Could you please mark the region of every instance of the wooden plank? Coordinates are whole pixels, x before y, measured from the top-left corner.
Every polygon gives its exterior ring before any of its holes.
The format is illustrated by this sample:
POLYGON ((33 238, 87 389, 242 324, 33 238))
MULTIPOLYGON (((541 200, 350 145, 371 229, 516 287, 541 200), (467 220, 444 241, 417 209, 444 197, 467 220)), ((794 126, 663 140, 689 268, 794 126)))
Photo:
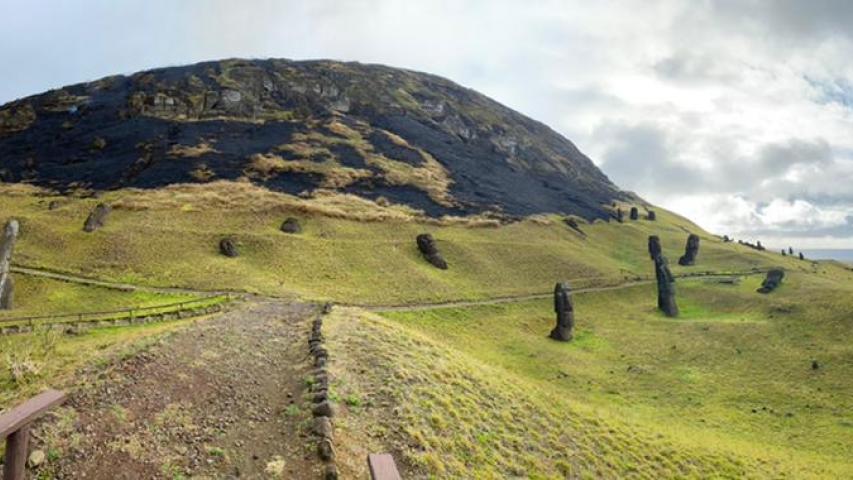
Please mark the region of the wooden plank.
POLYGON ((5 413, 0 416, 0 440, 15 432, 40 417, 50 409, 64 402, 67 395, 63 392, 55 390, 47 390, 5 413))
POLYGON ((29 425, 25 425, 8 436, 7 440, 5 456, 4 473, 3 479, 7 480, 24 480, 25 476, 25 469, 27 458, 27 450, 29 438, 29 425))
POLYGON ((368 461, 371 477, 374 480, 402 480, 392 456, 386 452, 381 454, 368 454, 368 461))

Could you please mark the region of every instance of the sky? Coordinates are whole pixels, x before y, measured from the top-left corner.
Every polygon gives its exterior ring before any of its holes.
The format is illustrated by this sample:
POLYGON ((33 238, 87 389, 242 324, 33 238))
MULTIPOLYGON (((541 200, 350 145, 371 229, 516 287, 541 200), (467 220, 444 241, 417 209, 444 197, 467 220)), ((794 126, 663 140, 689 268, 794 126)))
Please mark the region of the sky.
POLYGON ((853 66, 853 3, 845 0, 623 0, 619 1, 309 0, 178 0, 0 0, 3 24, 0 34, 0 103, 54 88, 115 74, 230 57, 310 59, 323 58, 385 64, 438 74, 477 90, 559 131, 593 159, 617 185, 661 206, 687 216, 710 231, 776 247, 815 248, 853 248, 853 66))

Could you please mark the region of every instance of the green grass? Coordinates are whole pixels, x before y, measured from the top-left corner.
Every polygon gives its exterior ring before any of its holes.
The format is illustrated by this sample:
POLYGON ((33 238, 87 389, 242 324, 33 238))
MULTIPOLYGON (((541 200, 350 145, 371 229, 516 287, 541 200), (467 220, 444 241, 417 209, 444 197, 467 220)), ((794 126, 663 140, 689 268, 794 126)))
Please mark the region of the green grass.
POLYGON ((141 291, 124 291, 116 289, 97 287, 26 275, 15 274, 15 309, 0 311, 0 322, 13 317, 42 316, 83 312, 96 312, 113 311, 122 309, 151 307, 199 299, 196 295, 166 293, 156 293, 141 291))
POLYGON ((500 478, 526 472, 533 477, 577 477, 700 478, 787 477, 840 478, 853 474, 848 448, 853 442, 853 387, 850 383, 853 326, 846 314, 853 306, 852 289, 816 274, 795 274, 772 296, 754 293, 761 279, 752 276, 736 286, 701 282, 679 283, 680 319, 667 319, 655 311, 653 286, 575 295, 576 338, 568 345, 545 338, 554 321, 550 300, 488 306, 384 314, 389 321, 351 311, 337 314, 328 325, 339 394, 370 398, 388 396, 401 403, 402 415, 388 419, 380 411, 351 410, 345 423, 355 432, 367 427, 358 422, 385 422, 387 431, 401 430, 404 434, 371 439, 377 449, 394 448, 416 472, 439 477, 500 478), (810 369, 813 358, 823 366, 818 371, 810 369))
POLYGON ((545 222, 531 220, 499 227, 438 226, 414 221, 391 220, 381 223, 308 215, 280 206, 266 207, 248 197, 241 207, 225 212, 204 207, 205 202, 176 196, 168 208, 154 205, 148 210, 117 209, 111 214, 105 228, 89 235, 80 229, 86 217, 97 202, 116 203, 142 194, 126 191, 110 192, 100 199, 66 199, 64 206, 51 211, 46 208, 51 197, 28 195, 0 195, 0 210, 21 220, 22 232, 14 261, 18 264, 71 272, 111 280, 156 286, 182 286, 203 289, 230 289, 358 304, 387 304, 485 298, 548 292, 558 278, 572 280, 575 287, 612 284, 654 273, 645 249, 648 235, 658 234, 675 273, 714 271, 739 271, 780 265, 790 270, 810 270, 813 264, 771 253, 758 253, 741 246, 724 243, 681 218, 659 209, 657 222, 598 223, 580 226, 589 235, 584 239, 553 217, 545 222), (416 234, 432 232, 451 269, 441 272, 425 262, 415 247, 416 234), (686 268, 675 264, 687 238, 686 230, 698 232, 702 238, 698 266, 686 268), (239 258, 225 258, 218 253, 218 243, 225 235, 236 238, 241 254, 239 258), (277 230, 284 218, 294 215, 302 219, 304 234, 286 235, 277 230))

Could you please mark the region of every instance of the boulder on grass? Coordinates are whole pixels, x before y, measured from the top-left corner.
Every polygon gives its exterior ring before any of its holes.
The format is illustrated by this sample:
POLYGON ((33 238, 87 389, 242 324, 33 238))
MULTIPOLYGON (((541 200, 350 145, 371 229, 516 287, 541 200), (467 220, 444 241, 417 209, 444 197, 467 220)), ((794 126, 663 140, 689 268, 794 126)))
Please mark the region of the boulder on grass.
POLYGON ((285 220, 281 225, 280 230, 285 233, 292 234, 298 234, 302 232, 302 228, 300 224, 298 219, 291 217, 285 220))

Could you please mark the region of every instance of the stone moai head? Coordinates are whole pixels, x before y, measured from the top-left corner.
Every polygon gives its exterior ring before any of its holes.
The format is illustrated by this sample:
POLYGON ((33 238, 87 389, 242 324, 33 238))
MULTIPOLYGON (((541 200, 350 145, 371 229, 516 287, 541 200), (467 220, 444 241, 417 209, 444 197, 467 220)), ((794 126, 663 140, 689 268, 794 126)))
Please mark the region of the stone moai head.
POLYGON ((655 211, 651 211, 650 209, 647 214, 647 219, 650 221, 655 221, 656 219, 656 215, 655 211))
POLYGON ((635 221, 639 219, 639 211, 637 207, 631 207, 629 217, 630 219, 635 221))
POLYGON ((445 270, 449 267, 447 263, 439 251, 435 240, 430 233, 426 233, 416 236, 416 242, 419 250, 428 262, 437 268, 445 270))
POLYGON ((574 324, 574 313, 571 295, 571 289, 568 283, 560 282, 555 285, 554 294, 554 308, 556 315, 556 325, 549 335, 550 338, 560 341, 568 341, 572 339, 572 332, 574 324))
POLYGON ((668 262, 665 256, 659 255, 655 260, 655 269, 658 294, 658 308, 666 315, 670 317, 674 317, 678 316, 679 312, 675 299, 676 290, 675 285, 675 278, 672 274, 668 266, 668 262))
POLYGON ((648 249, 651 259, 654 260, 661 255, 662 251, 660 240, 659 236, 653 235, 648 237, 648 249))
POLYGON ((684 255, 679 259, 679 265, 685 266, 694 265, 699 249, 700 238, 695 234, 690 234, 688 237, 684 255))

